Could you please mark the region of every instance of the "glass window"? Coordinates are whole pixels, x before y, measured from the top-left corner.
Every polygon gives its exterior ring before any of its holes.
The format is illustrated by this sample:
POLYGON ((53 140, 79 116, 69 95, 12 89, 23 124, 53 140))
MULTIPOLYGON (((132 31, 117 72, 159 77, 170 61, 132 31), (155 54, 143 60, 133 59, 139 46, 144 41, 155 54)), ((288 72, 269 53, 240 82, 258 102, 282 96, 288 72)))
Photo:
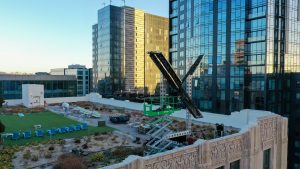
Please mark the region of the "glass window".
POLYGON ((235 161, 231 163, 230 164, 230 169, 240 169, 240 160, 236 160, 238 161, 235 161))
POLYGON ((294 169, 300 169, 300 163, 295 163, 294 165, 294 169))
POLYGON ((270 149, 268 149, 264 151, 263 154, 263 169, 270 169, 270 149))
POLYGON ((295 146, 296 148, 300 148, 300 141, 295 141, 295 146))
POLYGON ((180 7, 180 11, 183 11, 184 9, 184 5, 181 5, 180 7))
POLYGON ((298 0, 297 3, 297 21, 300 21, 300 0, 298 0))
POLYGON ((300 100, 300 93, 296 93, 296 99, 299 100, 300 100))
POLYGON ((296 88, 299 89, 300 89, 300 81, 297 81, 296 84, 296 88))
POLYGON ((275 90, 275 80, 269 80, 269 90, 275 90))

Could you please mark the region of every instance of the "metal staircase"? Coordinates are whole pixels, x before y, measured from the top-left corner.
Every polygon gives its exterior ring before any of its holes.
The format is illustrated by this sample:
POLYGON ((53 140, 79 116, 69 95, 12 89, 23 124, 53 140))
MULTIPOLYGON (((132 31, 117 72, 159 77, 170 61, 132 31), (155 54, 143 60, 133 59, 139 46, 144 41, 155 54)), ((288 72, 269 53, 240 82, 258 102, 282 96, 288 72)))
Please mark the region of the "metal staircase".
POLYGON ((202 114, 190 97, 185 91, 183 87, 183 82, 185 82, 189 75, 192 75, 201 61, 204 55, 200 55, 196 60, 193 65, 191 65, 186 75, 181 80, 177 75, 171 65, 163 55, 162 53, 158 52, 149 52, 150 57, 162 73, 163 77, 161 75, 161 95, 158 102, 151 98, 147 100, 144 100, 144 115, 147 116, 153 117, 157 116, 161 118, 147 124, 151 129, 146 134, 152 138, 146 143, 146 150, 144 155, 149 155, 173 149, 173 148, 182 146, 182 144, 169 139, 189 135, 191 134, 191 114, 195 118, 203 118, 202 114), (166 116, 173 114, 178 104, 174 97, 169 97, 165 95, 164 82, 164 77, 172 89, 177 91, 181 99, 180 100, 186 107, 188 111, 186 120, 187 128, 185 131, 175 132, 169 129, 169 127, 173 122, 166 116))
POLYGON ((154 154, 168 150, 173 149, 173 148, 182 146, 183 145, 175 141, 170 140, 170 138, 172 138, 180 136, 186 135, 190 132, 178 132, 174 133, 173 131, 168 128, 173 122, 166 116, 164 116, 154 122, 148 124, 151 124, 152 129, 146 133, 151 137, 151 140, 146 144, 146 148, 145 155, 149 155, 154 154))

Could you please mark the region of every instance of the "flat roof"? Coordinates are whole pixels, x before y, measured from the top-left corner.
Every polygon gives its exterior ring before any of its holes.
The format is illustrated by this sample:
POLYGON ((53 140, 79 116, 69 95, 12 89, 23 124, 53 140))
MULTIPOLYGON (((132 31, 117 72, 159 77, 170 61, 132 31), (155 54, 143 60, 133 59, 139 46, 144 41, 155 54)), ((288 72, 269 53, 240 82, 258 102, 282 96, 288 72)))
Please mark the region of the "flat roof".
MULTIPOLYGON (((220 114, 205 112, 202 111, 203 118, 201 118, 195 119, 192 115, 191 118, 192 120, 198 122, 208 123, 213 124, 220 123, 225 125, 226 126, 230 126, 236 128, 243 129, 248 128, 253 125, 252 124, 256 123, 257 119, 263 117, 272 115, 276 115, 277 114, 267 111, 248 109, 244 109, 244 110, 233 112, 229 115, 220 114)), ((143 113, 144 108, 143 103, 139 103, 126 101, 112 99, 102 98, 101 99, 97 99, 97 101, 96 102, 101 104, 124 108, 133 110, 142 111, 143 113)), ((182 109, 173 113, 171 116, 178 118, 185 119, 186 117, 186 109, 182 109)), ((93 99, 89 100, 93 102, 93 99)))
POLYGON ((77 76, 69 75, 20 75, 6 74, 2 74, 4 75, 0 75, 0 81, 26 81, 56 81, 54 80, 62 81, 77 80, 76 77, 77 76))
MULTIPOLYGON (((257 121, 258 118, 264 117, 272 115, 276 115, 277 114, 267 111, 249 109, 244 109, 244 110, 232 112, 231 115, 215 114, 217 113, 202 112, 203 118, 195 119, 192 115, 191 118, 194 121, 213 124, 219 123, 220 124, 224 124, 224 126, 231 126, 235 128, 244 129, 246 129, 257 121)), ((182 110, 174 112, 171 116, 179 118, 186 118, 186 111, 188 110, 183 109, 182 110)))

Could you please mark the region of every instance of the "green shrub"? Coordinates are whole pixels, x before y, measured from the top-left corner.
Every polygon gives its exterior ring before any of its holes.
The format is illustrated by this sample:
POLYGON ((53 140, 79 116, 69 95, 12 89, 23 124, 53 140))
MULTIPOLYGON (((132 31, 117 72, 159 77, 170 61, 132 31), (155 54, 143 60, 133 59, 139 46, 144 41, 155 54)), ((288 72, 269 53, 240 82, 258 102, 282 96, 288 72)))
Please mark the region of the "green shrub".
POLYGON ((76 139, 75 138, 74 143, 79 144, 81 143, 81 139, 76 139))
POLYGON ((58 144, 63 145, 65 144, 65 140, 61 139, 59 139, 58 142, 58 144))
POLYGON ((101 162, 105 161, 105 157, 103 153, 101 152, 94 154, 91 158, 92 161, 95 162, 101 162))
POLYGON ((136 147, 138 148, 133 148, 132 151, 132 155, 134 155, 143 156, 144 154, 144 148, 142 147, 136 147))
POLYGON ((49 151, 53 151, 55 149, 53 145, 51 145, 48 149, 49 151))
POLYGON ((58 160, 57 164, 54 165, 53 169, 84 169, 88 168, 86 167, 83 159, 72 154, 64 154, 60 156, 58 160))
POLYGON ((0 121, 0 133, 1 133, 5 132, 5 128, 4 124, 0 121))
POLYGON ((19 151, 19 147, 18 146, 15 146, 11 147, 7 147, 0 151, 0 169, 8 169, 13 168, 12 159, 15 153, 15 152, 19 151))
POLYGON ((88 144, 86 143, 82 145, 82 149, 87 149, 88 148, 88 144))
POLYGON ((121 148, 116 148, 113 152, 112 150, 112 155, 117 158, 124 158, 131 154, 132 154, 132 150, 131 148, 119 147, 121 148))
POLYGON ((38 155, 33 155, 31 158, 32 161, 38 161, 39 159, 38 155))
POLYGON ((31 154, 30 150, 28 150, 23 154, 23 158, 28 160, 29 159, 31 158, 31 154))
POLYGON ((2 107, 2 104, 5 103, 4 99, 2 98, 0 98, 0 107, 2 107))
POLYGON ((45 158, 48 159, 52 158, 52 153, 49 151, 47 151, 44 155, 45 158))

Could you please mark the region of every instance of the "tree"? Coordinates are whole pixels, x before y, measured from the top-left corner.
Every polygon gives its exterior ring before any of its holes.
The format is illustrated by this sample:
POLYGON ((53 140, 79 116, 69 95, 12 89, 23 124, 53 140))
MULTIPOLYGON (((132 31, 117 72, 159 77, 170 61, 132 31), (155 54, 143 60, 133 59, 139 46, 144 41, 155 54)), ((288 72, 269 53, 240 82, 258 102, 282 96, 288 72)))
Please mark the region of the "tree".
POLYGON ((1 133, 5 132, 5 128, 4 124, 0 121, 0 133, 1 133))
MULTIPOLYGON (((5 128, 4 124, 0 121, 0 134, 4 132, 5 132, 5 128)), ((2 143, 2 139, 0 139, 0 145, 3 144, 2 143)), ((1 146, 0 147, 0 151, 3 147, 1 146)), ((1 168, 1 167, 0 166, 0 168, 1 168)))
POLYGON ((2 98, 0 98, 0 107, 2 107, 2 104, 5 103, 4 99, 2 98))
POLYGON ((64 154, 60 156, 56 165, 54 165, 53 169, 85 169, 87 168, 84 163, 84 160, 82 158, 78 157, 73 154, 64 154))

